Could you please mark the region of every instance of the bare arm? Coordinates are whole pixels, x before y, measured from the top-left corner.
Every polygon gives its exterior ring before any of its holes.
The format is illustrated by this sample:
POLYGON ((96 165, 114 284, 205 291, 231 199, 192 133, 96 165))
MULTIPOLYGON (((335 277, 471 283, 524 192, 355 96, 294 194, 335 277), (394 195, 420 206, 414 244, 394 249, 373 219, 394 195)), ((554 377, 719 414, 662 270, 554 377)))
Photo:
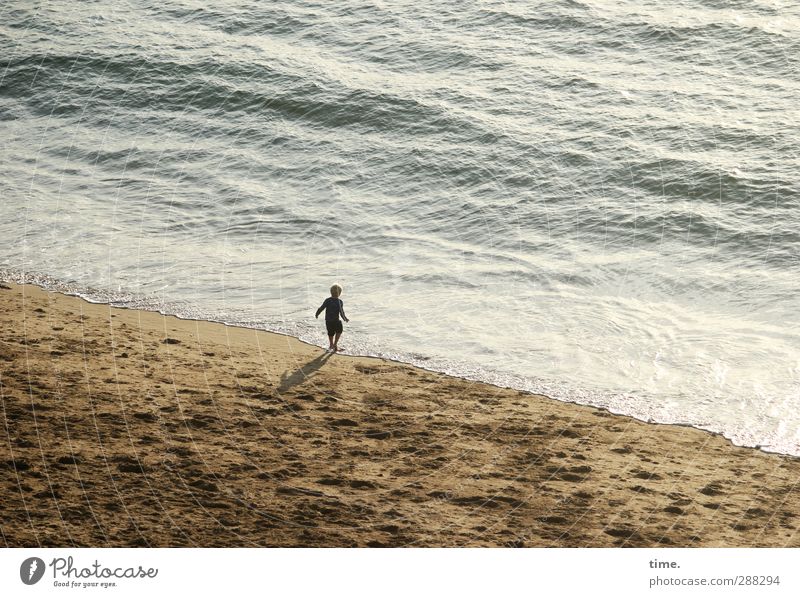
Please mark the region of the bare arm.
POLYGON ((340 300, 339 302, 340 306, 340 311, 341 315, 345 322, 349 322, 349 320, 345 314, 344 312, 343 305, 343 301, 340 300))

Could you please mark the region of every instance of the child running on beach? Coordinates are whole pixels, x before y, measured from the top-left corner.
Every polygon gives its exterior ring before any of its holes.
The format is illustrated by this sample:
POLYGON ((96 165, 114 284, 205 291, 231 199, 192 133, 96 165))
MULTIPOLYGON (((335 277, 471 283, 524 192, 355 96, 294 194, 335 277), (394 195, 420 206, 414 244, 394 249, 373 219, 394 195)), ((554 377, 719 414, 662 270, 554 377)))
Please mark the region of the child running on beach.
POLYGON ((327 331, 329 339, 329 351, 336 352, 341 351, 338 347, 338 342, 343 330, 343 325, 339 318, 340 313, 345 322, 350 322, 343 311, 343 302, 339 297, 342 291, 342 287, 335 283, 330 289, 331 296, 326 299, 316 312, 316 318, 324 309, 326 312, 325 318, 327 331))

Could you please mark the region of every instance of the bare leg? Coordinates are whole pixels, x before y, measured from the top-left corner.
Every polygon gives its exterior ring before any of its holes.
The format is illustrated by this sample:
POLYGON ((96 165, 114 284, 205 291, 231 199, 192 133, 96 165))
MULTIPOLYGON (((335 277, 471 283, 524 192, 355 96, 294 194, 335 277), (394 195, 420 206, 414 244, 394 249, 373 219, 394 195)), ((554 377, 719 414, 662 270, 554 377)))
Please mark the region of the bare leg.
POLYGON ((337 332, 335 336, 332 347, 334 352, 338 351, 338 342, 341 335, 341 332, 337 332))
POLYGON ((329 336, 329 350, 334 351, 335 349, 334 336, 329 336))

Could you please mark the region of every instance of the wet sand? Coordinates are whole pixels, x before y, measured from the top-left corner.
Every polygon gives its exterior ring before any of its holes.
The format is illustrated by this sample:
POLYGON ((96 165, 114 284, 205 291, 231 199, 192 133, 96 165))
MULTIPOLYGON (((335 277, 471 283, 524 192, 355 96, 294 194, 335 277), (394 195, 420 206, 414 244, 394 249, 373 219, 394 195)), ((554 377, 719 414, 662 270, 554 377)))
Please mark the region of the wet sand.
POLYGON ((244 547, 297 546, 507 546, 552 547, 609 546, 711 546, 715 547, 800 546, 800 459, 736 447, 722 437, 686 427, 647 424, 600 410, 442 375, 384 360, 333 355, 285 336, 98 305, 32 287, 6 283, 0 289, 0 467, 0 540, 7 547, 60 546, 244 547))

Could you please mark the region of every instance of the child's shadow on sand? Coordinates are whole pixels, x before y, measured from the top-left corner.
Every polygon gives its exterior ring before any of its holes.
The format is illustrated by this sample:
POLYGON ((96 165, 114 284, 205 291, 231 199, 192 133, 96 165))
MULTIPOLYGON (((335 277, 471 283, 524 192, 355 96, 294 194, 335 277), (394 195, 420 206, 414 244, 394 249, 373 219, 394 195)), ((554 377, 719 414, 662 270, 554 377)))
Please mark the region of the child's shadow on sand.
POLYGON ((325 352, 302 366, 291 374, 287 371, 281 376, 281 383, 277 390, 278 394, 282 394, 305 381, 325 364, 329 358, 333 353, 329 352, 325 352))

